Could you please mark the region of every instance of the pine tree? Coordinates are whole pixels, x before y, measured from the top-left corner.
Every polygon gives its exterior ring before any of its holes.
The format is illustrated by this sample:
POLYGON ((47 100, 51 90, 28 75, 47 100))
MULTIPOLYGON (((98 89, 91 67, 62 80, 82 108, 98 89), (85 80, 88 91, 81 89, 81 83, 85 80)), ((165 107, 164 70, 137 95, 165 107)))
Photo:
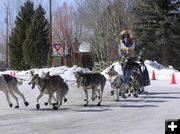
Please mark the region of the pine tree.
POLYGON ((22 70, 22 69, 26 69, 30 66, 26 64, 25 63, 23 59, 23 53, 22 46, 23 48, 23 43, 26 37, 26 31, 30 25, 31 24, 31 20, 33 16, 34 12, 33 8, 34 6, 32 2, 28 1, 21 7, 20 13, 19 11, 17 18, 16 16, 15 26, 14 30, 13 28, 9 41, 9 44, 10 64, 13 69, 22 70))
POLYGON ((172 35, 174 39, 175 40, 172 40, 173 47, 170 48, 172 49, 169 49, 169 53, 171 53, 172 57, 171 55, 172 59, 171 57, 172 66, 173 64, 175 68, 179 70, 180 70, 180 61, 179 63, 180 56, 180 52, 179 54, 180 48, 180 1, 175 0, 173 1, 174 7, 172 11, 173 19, 169 20, 175 25, 172 26, 173 30, 174 33, 176 33, 172 35))
POLYGON ((48 26, 48 22, 46 18, 45 17, 45 12, 41 5, 39 5, 39 6, 36 10, 31 24, 29 28, 26 33, 27 35, 26 39, 24 42, 23 47, 24 59, 25 63, 32 66, 33 67, 41 67, 45 65, 47 65, 48 54, 49 46, 48 33, 49 35, 48 26))
POLYGON ((178 54, 173 50, 180 50, 178 44, 177 46, 177 42, 179 42, 179 32, 177 28, 179 24, 177 20, 179 12, 177 12, 178 9, 176 5, 178 1, 174 0, 159 0, 153 1, 145 0, 141 0, 137 6, 133 9, 133 13, 135 14, 136 18, 134 25, 134 29, 137 37, 139 39, 139 43, 148 51, 145 56, 149 59, 156 60, 157 60, 165 65, 169 65, 170 64, 176 66, 175 60, 174 54, 178 54))

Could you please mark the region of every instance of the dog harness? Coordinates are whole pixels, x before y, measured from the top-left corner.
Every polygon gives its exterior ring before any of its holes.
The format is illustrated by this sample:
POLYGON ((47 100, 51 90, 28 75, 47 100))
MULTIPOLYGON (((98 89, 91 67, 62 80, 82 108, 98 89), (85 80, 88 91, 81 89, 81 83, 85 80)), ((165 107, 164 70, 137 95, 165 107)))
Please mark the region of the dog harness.
POLYGON ((14 77, 11 76, 7 74, 3 74, 3 76, 8 85, 9 86, 12 81, 14 77))

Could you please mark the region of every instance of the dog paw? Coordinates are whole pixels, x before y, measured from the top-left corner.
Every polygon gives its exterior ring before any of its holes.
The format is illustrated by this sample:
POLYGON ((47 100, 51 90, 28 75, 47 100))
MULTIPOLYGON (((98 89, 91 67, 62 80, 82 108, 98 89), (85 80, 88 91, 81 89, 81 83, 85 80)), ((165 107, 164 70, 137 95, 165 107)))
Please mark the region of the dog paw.
POLYGON ((28 102, 24 102, 24 103, 26 107, 30 104, 28 102))
POLYGON ((114 95, 114 91, 113 91, 110 92, 112 97, 114 95))
POLYGON ((99 104, 98 102, 97 106, 101 106, 100 102, 99 104))
POLYGON ((13 104, 12 103, 8 105, 11 107, 12 109, 13 104))
POLYGON ((133 96, 137 98, 139 96, 137 94, 133 94, 133 96))
POLYGON ((64 103, 67 102, 67 98, 64 98, 64 103))
POLYGON ((40 109, 40 105, 38 104, 36 104, 36 109, 39 110, 40 109))
POLYGON ((59 107, 53 106, 53 110, 57 110, 58 108, 59 107))
POLYGON ((84 104, 84 106, 88 106, 88 104, 84 104))
POLYGON ((15 108, 19 108, 19 106, 15 106, 15 108))
POLYGON ((122 93, 122 98, 126 99, 127 97, 123 94, 122 93))
POLYGON ((45 102, 44 105, 47 106, 48 104, 48 102, 45 102))
POLYGON ((114 101, 118 102, 121 100, 117 99, 114 101))
POLYGON ((53 103, 54 104, 52 104, 54 108, 55 106, 59 104, 57 103, 53 103))

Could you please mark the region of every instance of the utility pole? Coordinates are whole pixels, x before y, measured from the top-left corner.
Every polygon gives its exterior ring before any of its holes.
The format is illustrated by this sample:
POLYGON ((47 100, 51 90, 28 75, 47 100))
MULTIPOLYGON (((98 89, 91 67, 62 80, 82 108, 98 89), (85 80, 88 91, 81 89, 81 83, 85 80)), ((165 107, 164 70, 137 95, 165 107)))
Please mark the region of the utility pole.
POLYGON ((49 67, 52 67, 52 0, 49 0, 49 11, 50 9, 49 14, 49 50, 48 57, 49 67))
POLYGON ((6 10, 6 16, 5 20, 6 24, 6 68, 9 67, 9 44, 8 46, 9 40, 9 9, 7 5, 6 10))

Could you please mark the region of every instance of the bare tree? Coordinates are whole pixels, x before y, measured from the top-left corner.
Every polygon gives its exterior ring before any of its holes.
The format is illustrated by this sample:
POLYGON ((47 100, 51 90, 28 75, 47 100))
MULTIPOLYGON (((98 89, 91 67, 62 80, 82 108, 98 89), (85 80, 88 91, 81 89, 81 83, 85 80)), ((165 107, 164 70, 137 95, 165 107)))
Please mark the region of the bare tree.
MULTIPOLYGON (((77 11, 79 12, 80 16, 80 21, 89 32, 89 39, 93 45, 94 46, 94 50, 96 54, 97 60, 100 61, 109 60, 113 51, 110 50, 112 45, 115 45, 117 48, 117 44, 119 40, 118 37, 119 33, 121 29, 127 25, 124 21, 125 8, 125 4, 124 0, 121 1, 119 0, 79 0, 77 5, 77 11)), ((118 49, 114 50, 117 51, 117 50, 118 49)))
POLYGON ((53 43, 58 43, 62 44, 67 47, 69 48, 71 46, 74 39, 75 38, 79 39, 81 35, 81 28, 80 24, 79 24, 77 19, 77 15, 74 9, 65 2, 62 6, 57 8, 55 11, 53 18, 53 43))

